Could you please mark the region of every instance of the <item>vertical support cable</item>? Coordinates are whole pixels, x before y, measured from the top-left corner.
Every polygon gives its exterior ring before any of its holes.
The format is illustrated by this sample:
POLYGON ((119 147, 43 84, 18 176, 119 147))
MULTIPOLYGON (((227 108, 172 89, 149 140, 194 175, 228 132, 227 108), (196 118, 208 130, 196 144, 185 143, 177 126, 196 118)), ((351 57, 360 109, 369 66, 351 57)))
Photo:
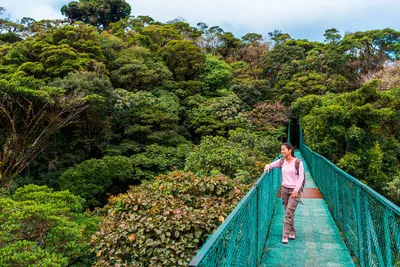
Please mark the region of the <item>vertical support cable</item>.
POLYGON ((387 211, 385 211, 384 214, 384 220, 385 238, 385 246, 386 246, 385 250, 386 258, 386 265, 384 266, 391 267, 392 267, 392 257, 391 246, 390 227, 390 223, 389 216, 387 211))
MULTIPOLYGON (((340 207, 339 194, 339 190, 338 179, 335 179, 334 184, 334 194, 333 198, 334 202, 334 215, 336 219, 339 219, 340 217, 340 207)), ((342 227, 343 227, 343 225, 339 225, 342 227)), ((341 223, 340 221, 339 223, 341 223)))
POLYGON ((339 175, 337 172, 337 176, 336 178, 337 180, 339 176, 341 180, 340 183, 340 206, 341 208, 340 213, 342 216, 342 227, 343 235, 346 236, 346 230, 347 232, 346 225, 346 209, 347 207, 345 201, 345 197, 343 185, 345 181, 343 181, 339 175))
POLYGON ((254 266, 259 266, 259 262, 258 258, 260 254, 259 253, 259 247, 260 247, 259 243, 259 239, 258 237, 260 229, 259 228, 259 187, 260 189, 259 184, 260 183, 256 184, 256 221, 256 249, 255 247, 256 251, 255 264, 254 266))
POLYGON ((356 204, 357 222, 358 242, 359 263, 361 267, 365 267, 365 249, 363 241, 364 240, 363 235, 365 234, 363 225, 365 220, 363 220, 362 216, 363 212, 362 197, 362 192, 361 188, 357 188, 356 197, 356 204))
POLYGON ((367 200, 365 196, 363 197, 364 209, 364 220, 363 220, 365 224, 364 228, 366 236, 365 239, 366 250, 365 255, 366 255, 366 259, 368 266, 373 266, 372 251, 371 237, 370 230, 367 224, 367 222, 369 218, 369 209, 367 200))

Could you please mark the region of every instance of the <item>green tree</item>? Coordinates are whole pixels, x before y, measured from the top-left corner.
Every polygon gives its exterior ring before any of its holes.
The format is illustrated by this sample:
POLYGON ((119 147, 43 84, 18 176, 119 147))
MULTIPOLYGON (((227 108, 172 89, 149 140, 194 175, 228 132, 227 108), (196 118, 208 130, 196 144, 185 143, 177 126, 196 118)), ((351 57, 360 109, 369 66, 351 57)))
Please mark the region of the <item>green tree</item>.
POLYGON ((62 79, 58 78, 49 83, 49 86, 59 87, 64 89, 66 94, 71 94, 75 95, 86 96, 95 94, 104 97, 105 99, 110 97, 113 91, 113 86, 110 80, 106 75, 102 75, 98 73, 90 72, 74 72, 69 74, 62 79))
POLYGON ((238 58, 240 53, 240 50, 242 46, 242 41, 234 36, 231 32, 224 32, 224 33, 220 35, 220 44, 215 51, 225 59, 230 61, 238 58))
POLYGON ((157 60, 148 49, 141 47, 132 47, 121 52, 115 63, 115 69, 111 73, 111 79, 115 87, 119 87, 131 91, 149 90, 158 85, 172 78, 172 74, 168 69, 164 62, 157 60))
POLYGON ((241 127, 245 127, 248 123, 244 115, 244 106, 242 101, 233 92, 229 92, 225 95, 220 97, 216 97, 208 99, 198 96, 190 97, 189 104, 192 108, 187 111, 188 120, 187 121, 188 125, 197 136, 214 135, 220 135, 225 136, 229 130, 241 127))
POLYGON ((278 44, 274 46, 274 49, 265 54, 262 60, 262 67, 264 71, 264 77, 271 79, 272 83, 275 84, 280 79, 284 78, 288 78, 297 72, 296 61, 300 60, 305 58, 305 50, 303 47, 295 46, 284 44, 278 44))
POLYGON ((327 93, 333 92, 334 93, 339 92, 346 91, 349 85, 347 79, 340 75, 333 75, 330 77, 321 73, 315 71, 306 73, 300 72, 292 76, 290 80, 280 80, 276 86, 280 91, 280 98, 282 102, 288 105, 296 100, 297 98, 311 94, 316 95, 323 95, 327 93))
POLYGON ((249 64, 250 69, 249 69, 251 77, 255 79, 261 79, 263 74, 262 63, 263 56, 269 51, 269 47, 267 43, 262 39, 262 36, 254 33, 250 33, 242 37, 243 45, 239 52, 239 59, 249 64))
POLYGON ((356 72, 362 74, 366 74, 377 70, 381 70, 386 62, 389 60, 395 60, 399 58, 399 48, 400 32, 392 29, 387 28, 382 30, 373 30, 362 32, 356 32, 345 35, 341 43, 341 48, 347 53, 351 55, 351 63, 356 72))
POLYGON ((78 23, 74 25, 53 28, 26 40, 13 44, 10 49, 0 60, 3 65, 13 67, 3 77, 9 79, 13 76, 33 76, 40 79, 46 78, 47 81, 56 77, 63 77, 72 71, 76 70, 85 71, 95 71, 99 73, 104 73, 105 67, 101 61, 104 60, 99 41, 99 35, 94 27, 89 26, 82 23, 78 23))
POLYGON ((123 187, 123 183, 135 183, 135 177, 133 177, 133 170, 131 161, 127 158, 122 156, 109 157, 107 156, 101 159, 91 159, 70 167, 67 171, 63 173, 60 179, 60 185, 61 189, 70 191, 74 194, 86 199, 86 207, 94 207, 105 204, 107 199, 107 193, 113 193, 112 190, 121 191, 114 188, 117 186, 123 187))
POLYGON ((249 110, 255 104, 261 102, 265 100, 273 99, 272 91, 268 80, 256 80, 249 78, 244 79, 235 79, 234 85, 230 88, 241 100, 247 104, 249 110))
POLYGON ((272 40, 277 44, 281 44, 285 42, 286 41, 291 39, 291 36, 287 33, 282 33, 282 31, 278 30, 274 30, 274 32, 269 32, 268 34, 271 39, 272 40))
POLYGON ((398 205, 400 204, 400 189, 399 191, 400 185, 400 177, 398 176, 396 176, 392 181, 388 183, 387 187, 385 187, 385 189, 388 193, 389 197, 398 205))
POLYGON ((206 56, 201 52, 200 48, 190 41, 186 40, 175 40, 169 42, 166 47, 161 50, 160 53, 164 61, 173 74, 176 81, 182 81, 193 80, 199 77, 204 71, 204 65, 206 60, 206 56))
POLYGON ((143 29, 142 34, 149 37, 151 41, 150 48, 152 51, 156 51, 161 48, 166 46, 170 41, 175 40, 182 40, 182 37, 175 28, 171 25, 155 25, 153 24, 148 26, 143 29))
POLYGON ((0 131, 0 144, 2 148, 0 155, 0 183, 1 187, 10 188, 16 178, 46 147, 48 138, 54 133, 73 121, 86 107, 84 99, 66 96, 61 88, 44 86, 43 82, 33 79, 21 79, 9 81, 0 80, 0 119, 3 126, 0 131))
POLYGON ((247 44, 258 43, 263 41, 263 38, 261 34, 253 33, 249 33, 245 35, 241 38, 243 42, 243 43, 247 44))
POLYGON ((178 33, 186 40, 196 41, 202 35, 202 31, 199 30, 194 27, 192 27, 187 23, 183 21, 171 21, 173 22, 169 22, 178 33))
POLYGON ((232 68, 225 61, 219 60, 215 57, 211 55, 207 55, 205 64, 205 68, 204 81, 208 87, 208 95, 215 95, 219 89, 230 88, 231 83, 233 79, 233 75, 232 68))
POLYGON ((179 105, 179 99, 174 95, 170 93, 164 93, 158 97, 150 93, 141 91, 142 92, 132 93, 118 88, 115 92, 116 101, 114 108, 113 123, 114 135, 105 148, 106 153, 112 155, 118 155, 131 156, 136 153, 144 151, 146 146, 152 144, 158 144, 164 146, 175 146, 187 142, 182 134, 182 128, 179 124, 181 108, 179 105))
POLYGON ((87 24, 90 24, 100 29, 108 29, 110 23, 118 21, 128 16, 131 12, 131 6, 124 0, 79 0, 79 2, 73 1, 65 5, 61 9, 61 13, 69 19, 70 23, 77 21, 81 21, 87 24))
POLYGON ((117 35, 110 34, 106 32, 102 32, 100 39, 100 43, 101 49, 105 57, 105 63, 107 67, 108 70, 113 70, 117 68, 117 66, 116 61, 120 54, 120 52, 128 47, 128 44, 122 39, 116 36, 117 35))
POLYGON ((324 35, 325 39, 325 42, 329 43, 338 44, 342 37, 337 29, 333 28, 326 30, 324 35))
POLYGON ((199 29, 203 32, 202 38, 199 41, 199 45, 204 49, 207 54, 211 54, 215 56, 216 56, 217 52, 217 48, 221 45, 221 36, 223 35, 224 31, 223 29, 218 26, 214 26, 210 27, 204 23, 200 21, 197 25, 199 29))
POLYGON ((60 176, 68 167, 93 157, 98 158, 103 155, 102 147, 111 134, 110 125, 113 101, 112 100, 113 87, 108 77, 99 75, 91 72, 77 72, 75 73, 70 73, 62 79, 58 78, 49 84, 51 87, 64 88, 65 94, 71 97, 78 97, 84 99, 87 106, 83 111, 74 118, 75 123, 67 125, 58 131, 52 134, 46 141, 46 150, 42 151, 34 160, 34 164, 30 164, 19 176, 16 181, 17 186, 31 183, 40 184, 44 184, 54 188, 58 188, 58 181, 60 176))

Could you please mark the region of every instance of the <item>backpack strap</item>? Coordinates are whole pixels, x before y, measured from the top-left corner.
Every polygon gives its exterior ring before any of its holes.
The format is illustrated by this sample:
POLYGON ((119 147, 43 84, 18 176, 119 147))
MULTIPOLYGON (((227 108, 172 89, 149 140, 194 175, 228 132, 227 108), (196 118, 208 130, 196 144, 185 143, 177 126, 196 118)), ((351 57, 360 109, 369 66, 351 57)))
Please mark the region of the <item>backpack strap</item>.
MULTIPOLYGON (((299 175, 299 164, 300 166, 301 159, 296 158, 295 165, 296 170, 298 177, 299 175)), ((304 192, 304 190, 306 179, 305 170, 304 172, 304 179, 302 184, 301 191, 304 192)), ((300 202, 303 204, 301 201, 300 202)))
POLYGON ((299 167, 301 160, 301 159, 296 158, 295 165, 296 170, 297 172, 298 177, 299 175, 299 167))
POLYGON ((281 157, 279 166, 281 169, 284 163, 284 160, 286 159, 282 158, 281 157))

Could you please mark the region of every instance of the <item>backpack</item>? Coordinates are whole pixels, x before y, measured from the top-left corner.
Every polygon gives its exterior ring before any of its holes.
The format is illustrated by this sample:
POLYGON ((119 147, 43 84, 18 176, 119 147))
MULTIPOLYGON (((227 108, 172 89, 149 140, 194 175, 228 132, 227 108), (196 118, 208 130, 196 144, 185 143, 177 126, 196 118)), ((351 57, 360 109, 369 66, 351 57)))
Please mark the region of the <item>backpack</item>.
MULTIPOLYGON (((297 173, 298 176, 299 174, 299 167, 301 160, 297 158, 296 158, 295 162, 295 166, 297 173)), ((301 191, 304 192, 304 188, 306 180, 306 174, 304 170, 304 179, 302 184, 301 191)), ((281 157, 279 167, 282 168, 285 159, 281 157)))

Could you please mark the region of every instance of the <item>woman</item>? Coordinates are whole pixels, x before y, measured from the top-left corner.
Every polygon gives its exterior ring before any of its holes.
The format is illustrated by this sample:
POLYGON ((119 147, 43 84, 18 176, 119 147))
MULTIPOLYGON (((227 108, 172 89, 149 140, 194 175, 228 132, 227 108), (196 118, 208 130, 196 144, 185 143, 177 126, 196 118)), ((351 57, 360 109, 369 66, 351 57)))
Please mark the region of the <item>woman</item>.
POLYGON ((281 159, 277 160, 272 163, 265 166, 264 172, 269 172, 270 169, 278 167, 281 167, 282 171, 282 181, 281 192, 282 200, 285 210, 284 224, 283 231, 282 243, 288 244, 288 239, 295 239, 295 235, 296 231, 294 225, 294 216, 295 210, 300 200, 301 194, 300 190, 302 186, 304 178, 304 168, 301 160, 299 164, 299 168, 297 171, 295 165, 296 159, 294 155, 294 148, 291 144, 287 143, 283 143, 281 146, 281 153, 285 160, 281 159))

